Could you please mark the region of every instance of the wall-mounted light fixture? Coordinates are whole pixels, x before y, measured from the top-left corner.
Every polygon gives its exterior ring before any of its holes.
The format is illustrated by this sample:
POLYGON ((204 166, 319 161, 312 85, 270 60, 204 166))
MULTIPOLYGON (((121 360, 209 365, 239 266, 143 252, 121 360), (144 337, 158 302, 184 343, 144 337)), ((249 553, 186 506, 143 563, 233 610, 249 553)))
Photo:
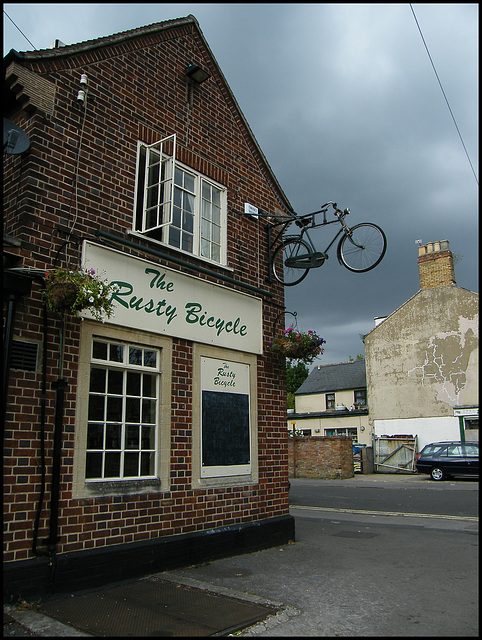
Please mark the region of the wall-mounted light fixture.
POLYGON ((185 72, 186 76, 193 81, 198 84, 202 83, 212 76, 211 74, 200 67, 201 66, 191 63, 186 67, 185 72))

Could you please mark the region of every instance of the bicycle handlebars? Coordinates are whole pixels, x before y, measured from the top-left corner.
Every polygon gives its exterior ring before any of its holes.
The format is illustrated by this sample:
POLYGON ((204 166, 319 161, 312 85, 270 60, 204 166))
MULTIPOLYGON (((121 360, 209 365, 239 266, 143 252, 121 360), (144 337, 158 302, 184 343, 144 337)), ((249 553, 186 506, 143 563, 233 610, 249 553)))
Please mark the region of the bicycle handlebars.
POLYGON ((335 217, 341 218, 349 214, 350 210, 346 207, 343 211, 338 208, 337 203, 330 201, 325 203, 320 210, 307 214, 300 216, 296 215, 293 219, 296 225, 300 227, 307 226, 311 224, 314 225, 314 216, 318 214, 323 213, 323 224, 327 224, 326 217, 326 213, 330 205, 333 207, 335 217))
POLYGON ((330 201, 322 205, 322 209, 318 212, 316 213, 325 213, 330 205, 334 208, 334 215, 340 214, 347 215, 351 212, 348 208, 344 208, 346 209, 342 211, 338 208, 337 202, 330 201))

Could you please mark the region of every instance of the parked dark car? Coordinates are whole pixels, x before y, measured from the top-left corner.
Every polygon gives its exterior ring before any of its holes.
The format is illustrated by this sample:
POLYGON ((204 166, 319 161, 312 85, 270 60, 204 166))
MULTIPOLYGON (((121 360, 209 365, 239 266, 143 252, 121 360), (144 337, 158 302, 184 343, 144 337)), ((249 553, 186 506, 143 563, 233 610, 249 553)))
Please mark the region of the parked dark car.
POLYGON ((440 481, 451 476, 460 476, 479 477, 479 442, 473 442, 449 441, 451 442, 437 442, 426 445, 417 456, 415 464, 418 472, 421 473, 429 474, 433 480, 440 481))

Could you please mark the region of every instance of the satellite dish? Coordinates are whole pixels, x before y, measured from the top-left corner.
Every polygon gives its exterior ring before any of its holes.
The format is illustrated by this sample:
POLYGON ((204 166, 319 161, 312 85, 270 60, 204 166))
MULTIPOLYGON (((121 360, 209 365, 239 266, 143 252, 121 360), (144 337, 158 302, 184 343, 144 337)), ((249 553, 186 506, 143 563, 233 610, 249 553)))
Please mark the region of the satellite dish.
POLYGON ((26 133, 18 126, 13 123, 4 117, 3 122, 3 141, 4 153, 11 155, 15 155, 20 154, 28 150, 30 146, 30 140, 26 133))

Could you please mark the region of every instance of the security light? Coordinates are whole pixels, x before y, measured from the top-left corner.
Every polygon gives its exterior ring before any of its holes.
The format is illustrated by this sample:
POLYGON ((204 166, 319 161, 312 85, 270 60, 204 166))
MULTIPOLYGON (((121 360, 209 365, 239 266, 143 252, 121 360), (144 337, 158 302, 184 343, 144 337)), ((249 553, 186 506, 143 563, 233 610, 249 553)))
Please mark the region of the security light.
POLYGON ((190 63, 185 70, 186 76, 198 84, 200 84, 212 76, 210 73, 202 69, 200 66, 193 63, 190 63))

